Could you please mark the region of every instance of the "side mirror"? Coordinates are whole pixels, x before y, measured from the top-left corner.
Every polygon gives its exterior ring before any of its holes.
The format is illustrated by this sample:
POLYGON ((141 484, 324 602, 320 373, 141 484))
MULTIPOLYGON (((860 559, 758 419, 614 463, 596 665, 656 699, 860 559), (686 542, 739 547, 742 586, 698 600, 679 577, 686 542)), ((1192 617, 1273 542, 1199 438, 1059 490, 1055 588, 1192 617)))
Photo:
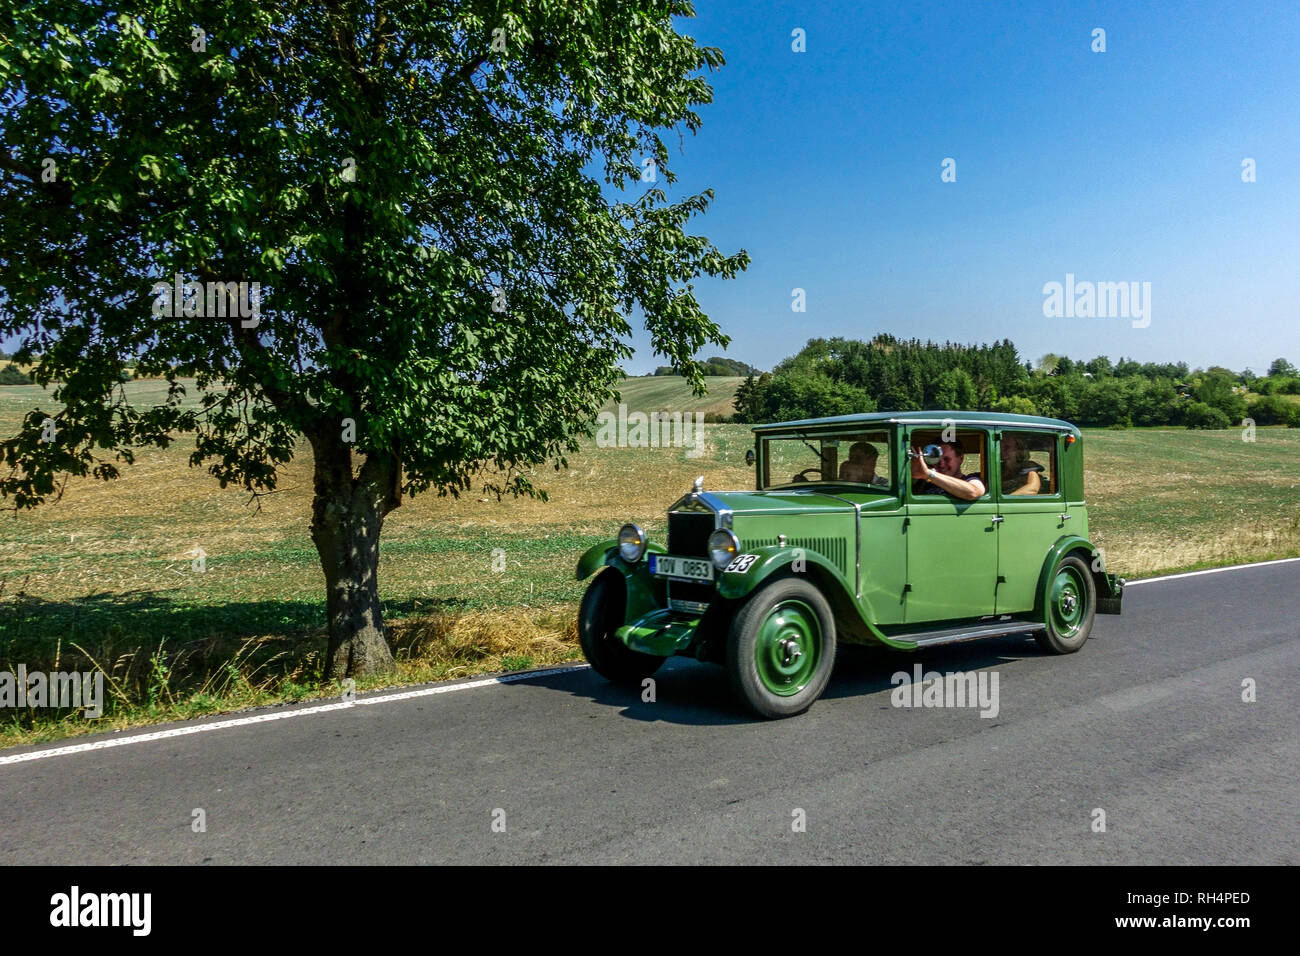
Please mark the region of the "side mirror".
POLYGON ((933 467, 941 461, 943 454, 943 450, 942 446, 935 444, 927 444, 919 453, 915 448, 908 451, 909 458, 915 458, 920 457, 928 467, 933 467))
POLYGON ((746 451, 745 457, 745 461, 748 466, 754 466, 756 458, 754 450, 751 448, 746 451))

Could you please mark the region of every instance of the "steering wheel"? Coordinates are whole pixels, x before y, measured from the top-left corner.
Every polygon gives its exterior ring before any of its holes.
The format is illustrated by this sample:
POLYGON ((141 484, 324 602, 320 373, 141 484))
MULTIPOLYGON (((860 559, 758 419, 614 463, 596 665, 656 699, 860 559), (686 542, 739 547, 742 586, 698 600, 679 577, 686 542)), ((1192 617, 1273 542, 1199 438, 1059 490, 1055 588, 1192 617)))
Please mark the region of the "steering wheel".
POLYGON ((818 467, 811 467, 805 469, 792 477, 792 482, 806 482, 810 479, 806 477, 809 472, 816 472, 820 478, 822 469, 818 467))

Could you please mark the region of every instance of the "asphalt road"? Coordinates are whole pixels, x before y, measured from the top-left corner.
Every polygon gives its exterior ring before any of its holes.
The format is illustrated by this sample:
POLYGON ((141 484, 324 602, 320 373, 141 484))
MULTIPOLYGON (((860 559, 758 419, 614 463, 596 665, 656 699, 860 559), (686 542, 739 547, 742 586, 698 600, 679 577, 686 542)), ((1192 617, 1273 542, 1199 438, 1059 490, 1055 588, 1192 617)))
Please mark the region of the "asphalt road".
MULTIPOLYGON (((1075 656, 1047 656, 1030 640, 1014 637, 934 649, 919 655, 853 649, 842 654, 826 696, 802 717, 774 722, 751 719, 732 702, 722 669, 673 660, 658 674, 655 703, 609 685, 587 669, 0 766, 0 864, 47 863, 536 863, 540 862, 1090 864, 1300 864, 1300 562, 1278 564, 1132 585, 1121 617, 1098 617, 1091 640, 1075 656), (891 706, 891 674, 919 663, 933 672, 980 671, 998 675, 999 714, 991 719, 970 708, 918 709, 891 706), (1257 701, 1242 702, 1247 677, 1256 684, 1257 701), (206 833, 191 827, 197 808, 204 810, 206 833)), ((3 757, 50 748, 5 750, 3 757)))

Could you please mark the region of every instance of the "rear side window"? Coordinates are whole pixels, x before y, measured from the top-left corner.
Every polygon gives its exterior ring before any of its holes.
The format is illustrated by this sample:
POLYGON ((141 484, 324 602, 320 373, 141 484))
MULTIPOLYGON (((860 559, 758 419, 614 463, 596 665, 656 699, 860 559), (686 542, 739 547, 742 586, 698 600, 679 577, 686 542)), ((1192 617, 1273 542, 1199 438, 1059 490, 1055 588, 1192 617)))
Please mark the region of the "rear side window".
POLYGON ((1000 452, 1000 471, 999 482, 1003 496, 1053 495, 1059 490, 1057 471, 1057 436, 1051 433, 1006 431, 1002 433, 1000 452))

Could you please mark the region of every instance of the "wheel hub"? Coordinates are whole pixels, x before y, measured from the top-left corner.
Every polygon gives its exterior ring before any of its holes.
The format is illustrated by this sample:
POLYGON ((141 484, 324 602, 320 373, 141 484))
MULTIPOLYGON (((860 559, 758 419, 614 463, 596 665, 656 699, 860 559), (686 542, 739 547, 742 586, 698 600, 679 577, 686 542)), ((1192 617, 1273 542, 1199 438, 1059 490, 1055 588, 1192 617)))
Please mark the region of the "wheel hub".
POLYGON ((792 598, 780 602, 771 608, 760 625, 755 646, 755 664, 759 679, 769 691, 780 696, 790 696, 798 693, 808 682, 816 671, 820 658, 821 631, 816 613, 805 602, 792 598))
POLYGON ((797 639, 793 638, 785 638, 779 641, 779 645, 782 655, 782 663, 788 665, 792 663, 802 656, 802 650, 797 639))

